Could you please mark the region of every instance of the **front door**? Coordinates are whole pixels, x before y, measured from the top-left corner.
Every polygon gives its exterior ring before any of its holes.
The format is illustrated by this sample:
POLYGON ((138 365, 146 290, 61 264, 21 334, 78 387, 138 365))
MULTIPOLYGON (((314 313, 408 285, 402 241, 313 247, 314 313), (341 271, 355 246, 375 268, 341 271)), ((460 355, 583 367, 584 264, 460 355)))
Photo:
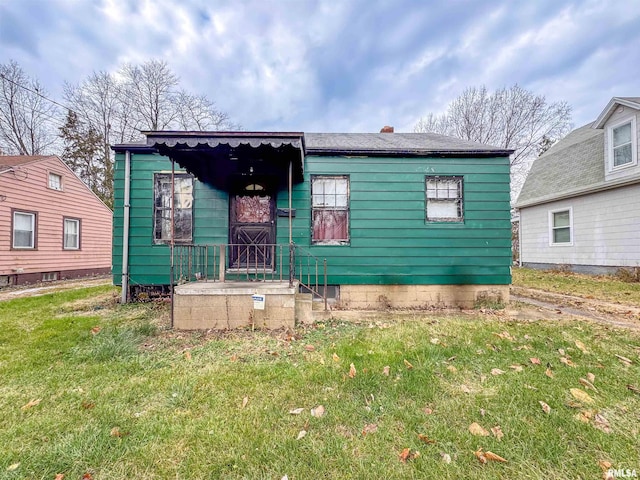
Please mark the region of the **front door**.
POLYGON ((229 264, 230 268, 252 269, 265 271, 273 269, 275 252, 275 201, 272 195, 267 192, 260 184, 252 184, 241 192, 231 196, 230 215, 230 241, 229 264))

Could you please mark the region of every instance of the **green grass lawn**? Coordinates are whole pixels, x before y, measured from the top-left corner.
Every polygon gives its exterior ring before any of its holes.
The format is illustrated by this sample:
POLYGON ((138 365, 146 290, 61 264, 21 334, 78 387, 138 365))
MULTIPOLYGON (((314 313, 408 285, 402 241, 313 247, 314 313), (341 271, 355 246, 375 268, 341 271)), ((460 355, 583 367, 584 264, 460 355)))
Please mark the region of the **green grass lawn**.
POLYGON ((603 477, 599 462, 610 462, 614 468, 640 469, 640 395, 627 387, 640 387, 640 338, 637 333, 587 323, 546 320, 518 323, 499 315, 461 314, 454 316, 382 313, 379 321, 349 323, 334 321, 290 332, 236 332, 220 335, 166 331, 167 305, 116 305, 113 287, 100 287, 0 303, 0 478, 19 479, 89 478, 98 479, 272 479, 419 478, 542 479, 603 477), (505 458, 507 462, 480 463, 474 452, 481 448, 505 458), (472 434, 468 428, 475 422, 486 436, 472 434), (311 408, 324 407, 324 416, 311 416, 311 408), (551 408, 544 412, 541 401, 551 408))
POLYGON ((598 276, 564 272, 544 271, 526 268, 513 268, 512 273, 512 281, 514 286, 533 288, 568 295, 574 295, 606 301, 626 304, 640 306, 640 283, 624 282, 612 275, 602 275, 598 276))

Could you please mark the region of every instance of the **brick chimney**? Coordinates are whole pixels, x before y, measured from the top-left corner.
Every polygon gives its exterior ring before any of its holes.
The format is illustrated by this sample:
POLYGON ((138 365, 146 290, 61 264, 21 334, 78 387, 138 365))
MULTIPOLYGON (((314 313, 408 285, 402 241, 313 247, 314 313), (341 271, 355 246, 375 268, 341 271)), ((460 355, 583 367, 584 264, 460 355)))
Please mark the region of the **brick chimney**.
POLYGON ((380 133, 394 133, 394 127, 392 126, 384 126, 380 131, 380 133))

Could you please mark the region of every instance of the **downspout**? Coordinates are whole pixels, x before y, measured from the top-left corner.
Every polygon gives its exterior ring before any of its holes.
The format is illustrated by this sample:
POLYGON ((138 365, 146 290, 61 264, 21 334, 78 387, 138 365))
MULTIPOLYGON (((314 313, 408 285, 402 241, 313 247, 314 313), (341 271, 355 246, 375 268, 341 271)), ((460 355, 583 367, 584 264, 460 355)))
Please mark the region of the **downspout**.
POLYGON ((128 273, 129 265, 128 259, 129 247, 130 206, 130 180, 131 158, 131 154, 129 150, 125 150, 125 174, 124 197, 123 222, 123 235, 122 258, 121 301, 122 305, 123 304, 128 302, 128 294, 129 284, 128 280, 129 272, 128 273))
POLYGON ((294 248, 292 236, 292 168, 293 163, 291 159, 289 162, 288 177, 288 206, 289 228, 289 288, 293 287, 294 272, 295 264, 294 248))
POLYGON ((170 328, 173 329, 174 323, 174 251, 175 244, 174 240, 175 232, 174 215, 175 207, 174 209, 175 199, 175 163, 172 157, 171 159, 171 218, 170 216, 171 226, 170 251, 170 296, 171 300, 170 323, 170 328))

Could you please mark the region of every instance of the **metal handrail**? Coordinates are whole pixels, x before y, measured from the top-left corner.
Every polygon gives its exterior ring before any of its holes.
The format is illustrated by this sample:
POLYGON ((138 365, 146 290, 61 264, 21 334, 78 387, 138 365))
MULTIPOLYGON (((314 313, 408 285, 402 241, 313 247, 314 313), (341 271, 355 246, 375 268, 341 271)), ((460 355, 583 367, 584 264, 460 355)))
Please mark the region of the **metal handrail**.
POLYGON ((292 243, 288 245, 278 244, 250 245, 242 244, 182 244, 174 246, 174 262, 171 281, 173 285, 197 281, 220 282, 231 280, 259 281, 268 282, 283 281, 287 276, 291 287, 295 280, 315 297, 323 298, 325 311, 327 307, 327 259, 320 260, 312 254, 301 247, 292 243))

